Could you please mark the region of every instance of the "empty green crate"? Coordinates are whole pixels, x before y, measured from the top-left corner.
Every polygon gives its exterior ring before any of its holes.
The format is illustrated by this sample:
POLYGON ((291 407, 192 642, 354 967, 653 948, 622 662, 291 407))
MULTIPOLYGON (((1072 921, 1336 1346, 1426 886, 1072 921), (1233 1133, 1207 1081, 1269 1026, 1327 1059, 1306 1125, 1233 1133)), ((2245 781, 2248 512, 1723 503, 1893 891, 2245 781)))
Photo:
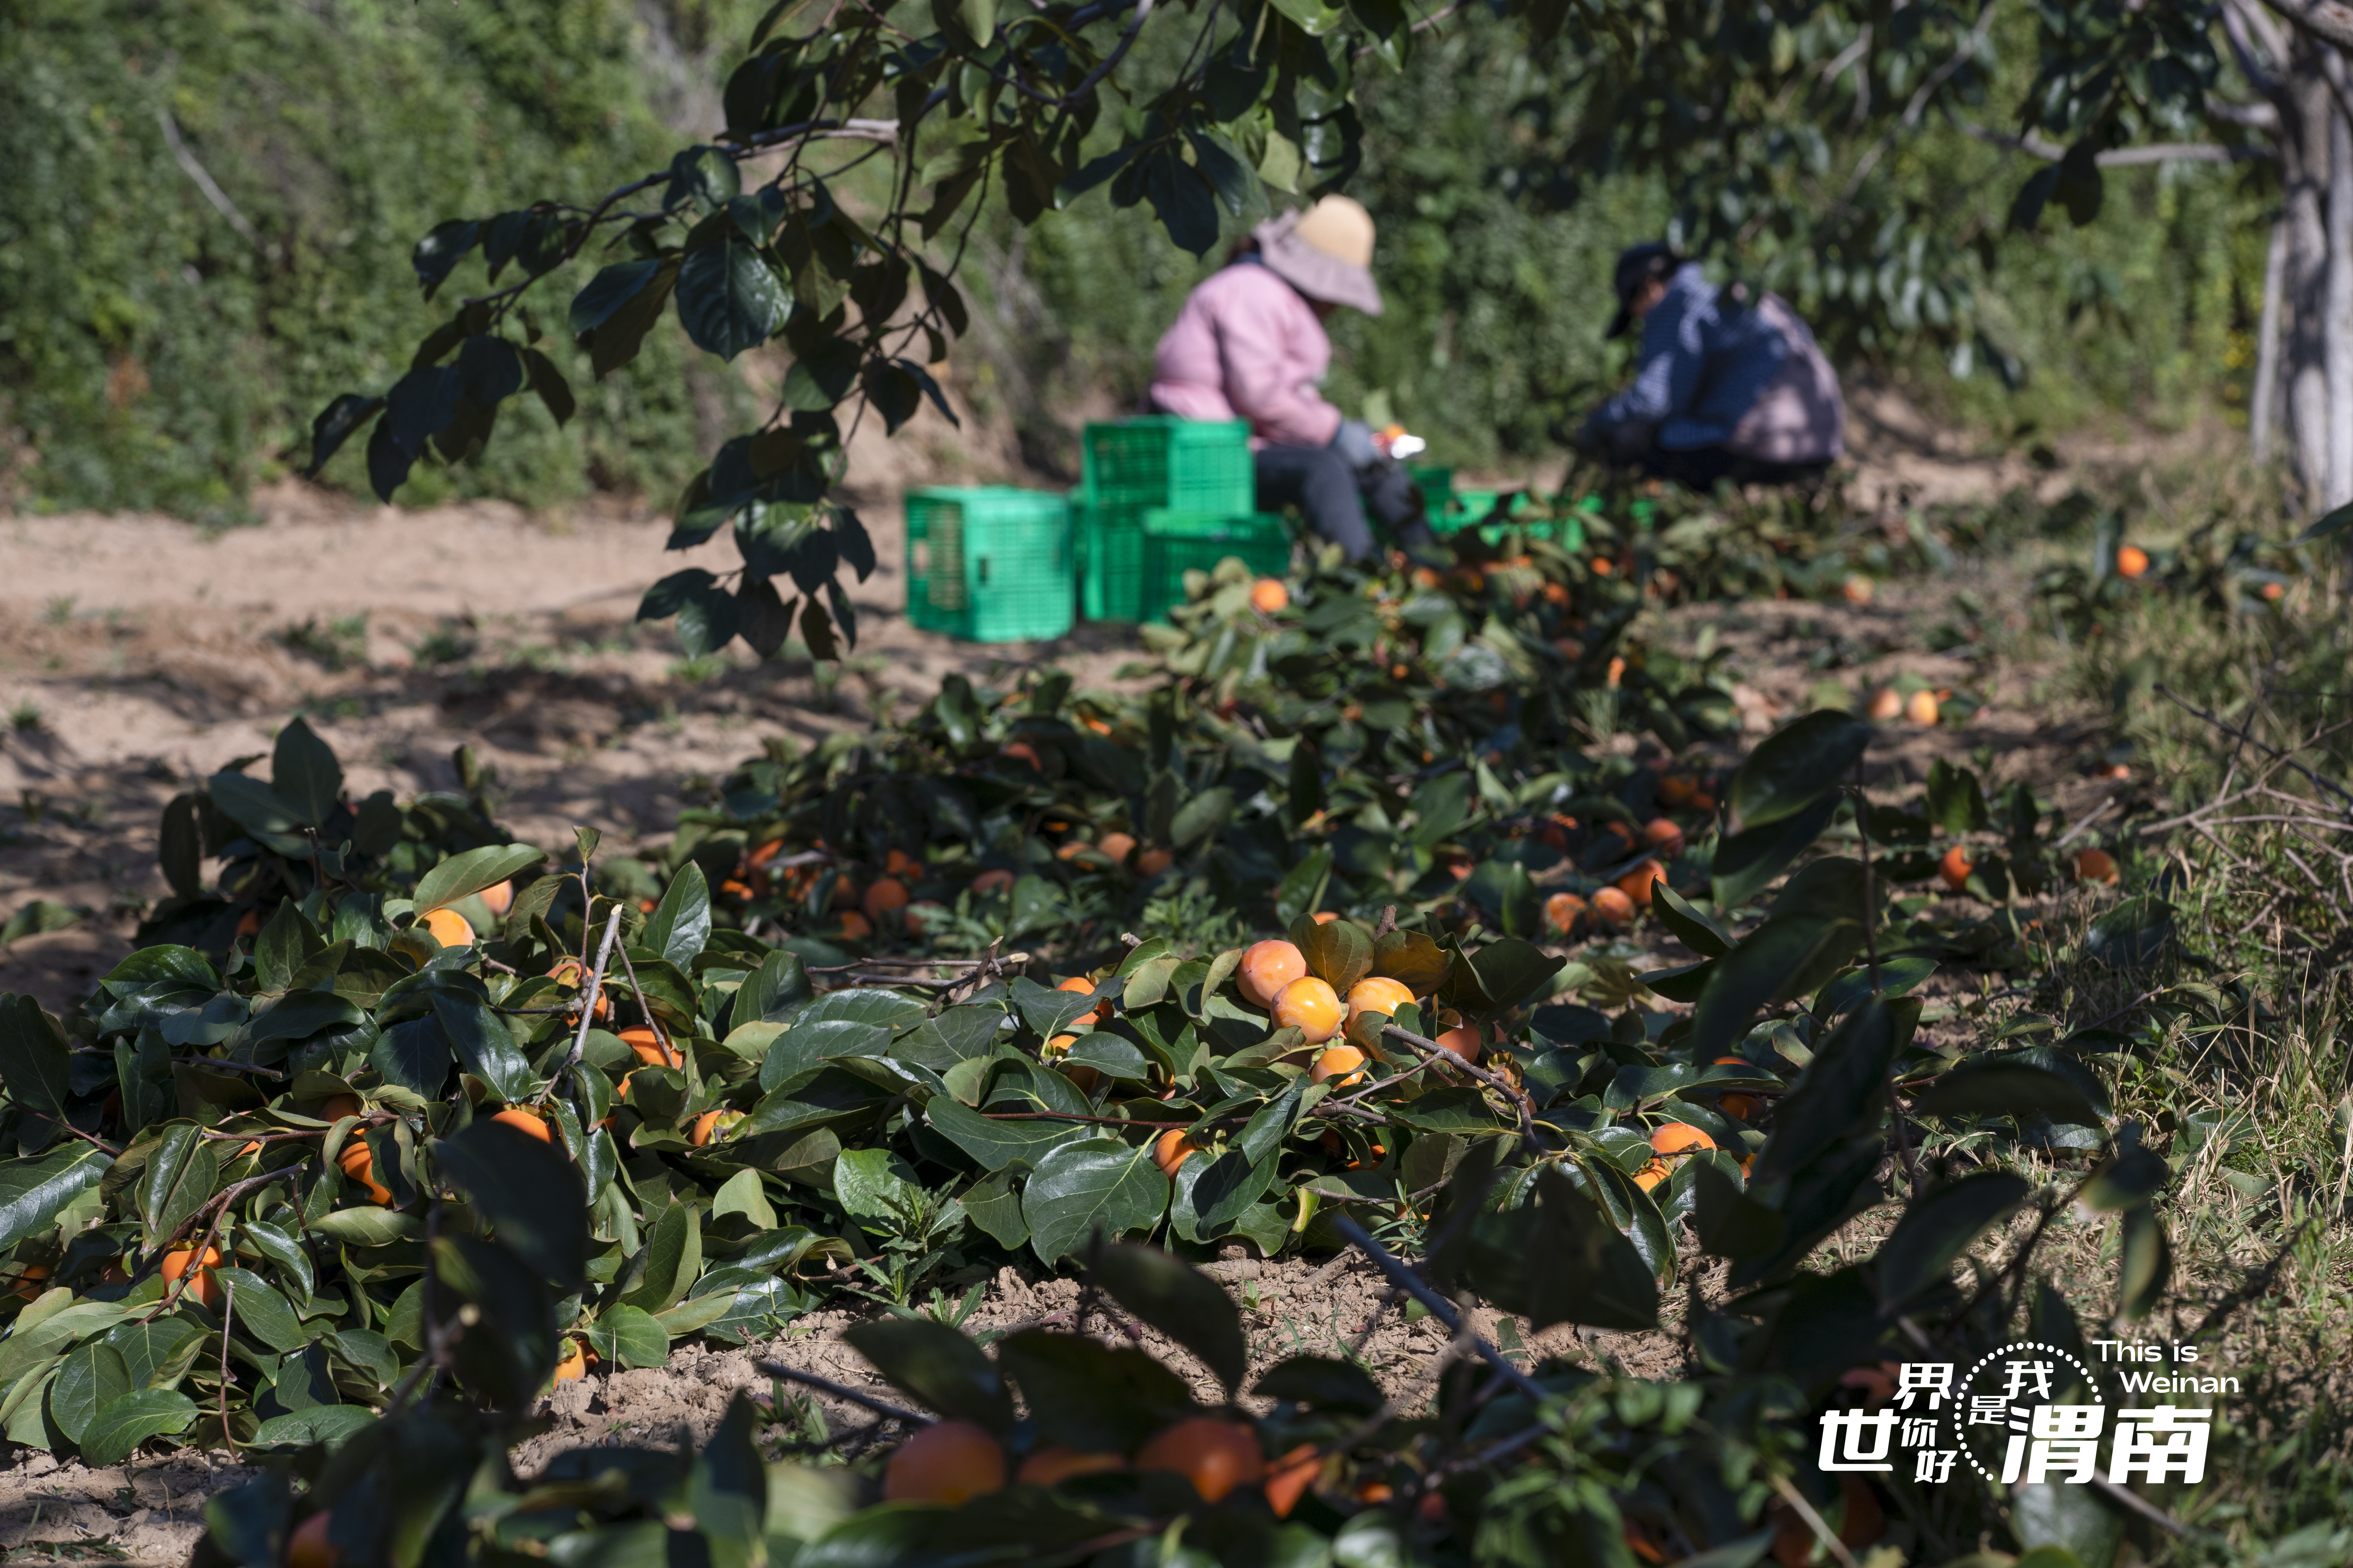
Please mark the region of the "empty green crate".
POLYGON ((1106 508, 1163 508, 1237 515, 1255 510, 1255 477, 1247 424, 1240 421, 1198 421, 1155 415, 1121 422, 1086 426, 1082 444, 1082 489, 1089 503, 1106 508))
POLYGON ((1035 640, 1064 637, 1073 625, 1075 589, 1071 505, 1062 494, 1002 487, 917 489, 906 497, 907 615, 912 624, 924 629, 978 643, 1035 640))
POLYGON ((1184 574, 1189 570, 1211 571, 1228 556, 1236 557, 1256 575, 1282 575, 1292 563, 1292 541, 1289 529, 1279 516, 1152 509, 1145 513, 1142 531, 1141 619, 1165 623, 1170 610, 1186 603, 1184 574))

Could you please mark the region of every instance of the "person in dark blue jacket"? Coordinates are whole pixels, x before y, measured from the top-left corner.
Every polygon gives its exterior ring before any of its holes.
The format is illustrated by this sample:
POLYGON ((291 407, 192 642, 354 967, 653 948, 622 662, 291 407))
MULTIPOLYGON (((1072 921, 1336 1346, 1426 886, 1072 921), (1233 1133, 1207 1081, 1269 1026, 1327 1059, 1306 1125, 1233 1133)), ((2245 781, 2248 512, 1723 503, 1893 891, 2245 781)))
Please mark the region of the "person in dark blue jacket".
POLYGON ((1613 338, 1638 323, 1642 335, 1632 384, 1593 412, 1578 434, 1578 446, 1615 465, 1704 490, 1718 482, 1786 484, 1813 482, 1843 454, 1843 404, 1837 379, 1803 321, 1777 295, 1739 286, 1720 289, 1664 243, 1634 246, 1620 256, 1614 279, 1620 309, 1609 331, 1613 338))

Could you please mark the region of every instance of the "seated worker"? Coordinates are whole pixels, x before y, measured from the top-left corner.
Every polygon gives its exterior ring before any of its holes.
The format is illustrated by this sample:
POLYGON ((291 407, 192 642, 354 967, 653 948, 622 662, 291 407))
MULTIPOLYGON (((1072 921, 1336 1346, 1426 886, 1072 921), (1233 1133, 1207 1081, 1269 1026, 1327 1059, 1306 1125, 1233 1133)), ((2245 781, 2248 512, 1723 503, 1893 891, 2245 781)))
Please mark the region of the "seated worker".
POLYGON ((1317 390, 1329 367, 1333 351, 1323 323, 1343 304, 1377 317, 1383 302, 1369 268, 1375 237, 1374 222, 1359 203, 1334 195, 1255 228, 1226 266, 1196 287, 1157 348, 1150 400, 1155 410, 1194 420, 1246 420, 1251 427, 1258 510, 1265 512, 1296 504, 1313 531, 1358 562, 1377 552, 1367 510, 1398 545, 1418 545, 1430 538, 1421 498, 1405 471, 1364 422, 1345 419, 1317 390))
POLYGON ((1723 479, 1737 483, 1810 484, 1843 454, 1843 403, 1838 381, 1806 325, 1778 296, 1740 285, 1721 289, 1706 281, 1698 264, 1685 260, 1664 244, 1649 243, 1626 249, 1616 264, 1614 282, 1620 307, 1608 335, 1614 337, 1641 323, 1640 353, 1633 383, 1591 414, 1577 436, 1579 447, 1614 465, 1704 491, 1723 479))

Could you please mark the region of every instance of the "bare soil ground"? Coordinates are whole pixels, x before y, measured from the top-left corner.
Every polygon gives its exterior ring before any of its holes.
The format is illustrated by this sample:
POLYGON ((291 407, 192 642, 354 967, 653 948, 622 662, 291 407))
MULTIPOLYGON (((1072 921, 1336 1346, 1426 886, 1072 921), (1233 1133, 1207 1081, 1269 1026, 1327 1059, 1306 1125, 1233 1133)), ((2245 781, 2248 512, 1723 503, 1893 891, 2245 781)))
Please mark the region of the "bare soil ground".
MULTIPOLYGON (((454 749, 470 744, 495 773, 502 818, 523 838, 553 844, 579 823, 624 846, 666 833, 678 810, 774 733, 807 739, 870 721, 879 703, 920 703, 951 668, 997 680, 1022 665, 1053 663, 1103 685, 1134 649, 1118 630, 1087 626, 1054 644, 976 647, 918 633, 903 617, 902 541, 895 506, 863 508, 881 564, 853 591, 861 637, 845 678, 793 658, 756 665, 740 647, 712 661, 681 661, 665 628, 633 624, 637 598, 650 579, 684 564, 733 563, 723 542, 677 558, 661 555, 662 521, 624 509, 544 519, 487 504, 412 512, 359 507, 291 485, 259 499, 263 526, 206 536, 171 518, 82 515, 0 518, 0 918, 36 899, 90 909, 90 919, 0 948, 0 990, 28 992, 52 1009, 71 1005, 126 952, 137 911, 164 890, 154 860, 157 812, 177 789, 237 758, 267 752, 279 725, 301 711, 338 751, 355 790, 451 788, 454 749)), ((1733 647, 1750 728, 1801 710, 1825 673, 1862 691, 1904 671, 1988 699, 1969 724, 1907 732, 1885 752, 1907 782, 1940 755, 2056 791, 2072 816, 2113 786, 2084 776, 2089 714, 2054 710, 2033 670, 1922 652, 1956 582, 1891 592, 1871 607, 1747 603, 1677 612, 1663 635, 1686 643, 1708 626, 1733 647)), ((197 1454, 96 1470, 20 1449, 0 1474, 0 1551, 12 1560, 184 1561, 200 1529, 202 1498, 252 1473, 197 1454)), ((828 1310, 757 1352, 681 1348, 665 1368, 595 1373, 551 1396, 548 1431, 517 1454, 524 1470, 576 1443, 659 1443, 709 1431, 735 1389, 767 1392, 766 1358, 857 1386, 875 1381, 838 1336, 852 1316, 828 1310)), ((1367 1265, 1235 1258, 1220 1266, 1247 1310, 1255 1364, 1355 1342, 1394 1395, 1425 1390, 1446 1350, 1437 1324, 1375 1313, 1382 1284, 1367 1265)), ((2033 478, 1891 425, 1862 479, 1865 495, 1938 500, 2033 478)), ((1008 1268, 992 1280, 975 1323, 1000 1327, 1070 1314, 1076 1284, 1008 1268)), ((1532 1347, 1662 1374, 1683 1355, 1672 1335, 1582 1335, 1558 1329, 1532 1347)), ((1980 584, 1988 603, 2017 602, 2016 584, 1980 584)), ((1152 1331, 1127 1325, 1146 1345, 1190 1363, 1152 1331)), ((856 1418, 822 1398, 837 1426, 856 1418)))
POLYGON ((125 952, 133 912, 164 890, 153 860, 158 812, 174 793, 235 759, 267 752, 280 726, 298 711, 336 749, 354 791, 455 788, 454 751, 468 744, 495 773, 502 820, 526 841, 561 843, 574 824, 600 827, 617 847, 667 832, 680 807, 779 732, 805 742, 843 724, 865 725, 879 703, 920 704, 951 668, 999 682, 1025 665, 1051 663, 1103 684, 1134 650, 1118 631, 1089 626, 1050 644, 965 645, 915 630, 903 617, 903 547, 895 507, 867 511, 881 563, 870 581, 851 588, 860 636, 846 673, 816 668, 804 654, 761 665, 739 644, 705 661, 681 660, 668 626, 634 622, 638 595, 654 577, 686 564, 732 565, 732 545, 663 555, 664 521, 617 510, 548 521, 491 504, 409 512, 350 507, 291 487, 264 499, 265 524, 207 537, 168 517, 71 515, 0 520, 0 919, 34 899, 95 910, 95 919, 0 949, 0 988, 31 993, 53 1009, 77 999, 125 952))

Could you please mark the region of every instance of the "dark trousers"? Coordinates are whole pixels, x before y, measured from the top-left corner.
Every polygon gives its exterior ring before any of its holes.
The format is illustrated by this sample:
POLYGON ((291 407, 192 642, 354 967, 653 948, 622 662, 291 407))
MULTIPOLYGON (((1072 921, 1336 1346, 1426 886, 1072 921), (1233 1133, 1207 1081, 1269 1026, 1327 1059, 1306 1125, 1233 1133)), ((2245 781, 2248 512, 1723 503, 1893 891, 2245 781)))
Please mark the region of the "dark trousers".
POLYGON ((1406 547, 1427 542, 1430 537, 1421 495, 1401 464, 1382 458, 1359 471, 1335 448, 1268 445, 1255 452, 1257 508, 1265 513, 1297 505, 1310 529, 1322 539, 1340 545, 1351 562, 1373 556, 1378 547, 1367 517, 1379 523, 1392 543, 1406 547))
POLYGON ((1738 485, 1752 484, 1809 486, 1820 480, 1831 465, 1829 459, 1801 463, 1774 462, 1731 452, 1719 445, 1684 449, 1671 449, 1653 445, 1626 465, 1645 476, 1672 482, 1697 492, 1710 492, 1720 479, 1738 485))

